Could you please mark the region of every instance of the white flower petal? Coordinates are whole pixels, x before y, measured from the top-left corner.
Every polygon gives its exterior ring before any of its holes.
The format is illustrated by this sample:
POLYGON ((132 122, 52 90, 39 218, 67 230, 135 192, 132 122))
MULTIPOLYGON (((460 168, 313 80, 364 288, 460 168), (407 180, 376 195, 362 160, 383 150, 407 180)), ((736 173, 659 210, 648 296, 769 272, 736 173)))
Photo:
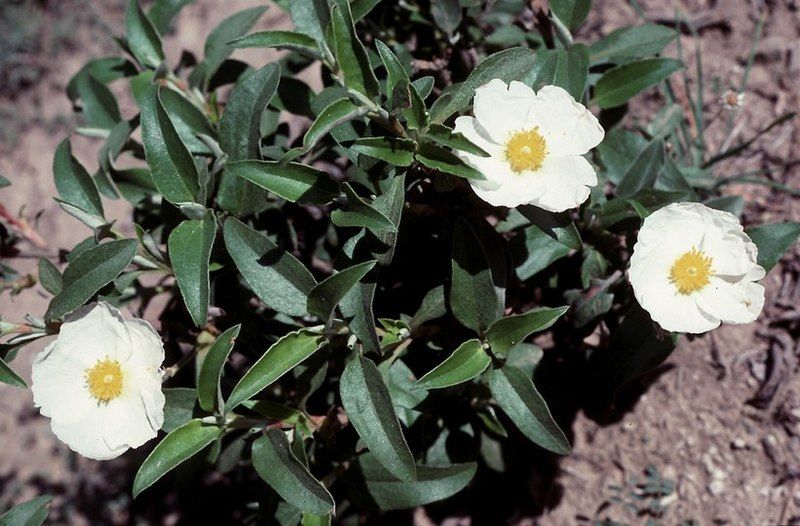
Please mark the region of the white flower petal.
POLYGON ((710 284, 697 294, 697 302, 700 308, 709 315, 719 318, 722 322, 739 324, 752 322, 757 318, 763 307, 765 299, 765 290, 762 285, 750 282, 741 282, 731 283, 716 277, 712 277, 710 284))
POLYGON ((573 208, 579 207, 590 195, 590 187, 597 184, 597 179, 595 171, 591 164, 584 158, 580 156, 570 156, 566 157, 548 157, 540 169, 534 172, 535 178, 531 177, 532 184, 542 185, 543 190, 535 199, 528 202, 551 212, 561 212, 573 208))
POLYGON ((629 272, 629 278, 634 290, 634 294, 638 302, 663 329, 676 332, 701 333, 714 329, 720 325, 720 320, 709 316, 700 310, 695 299, 692 295, 683 295, 676 292, 674 285, 670 283, 665 272, 665 266, 659 264, 650 257, 642 261, 632 262, 629 272))
POLYGON ((514 173, 509 170, 505 182, 498 187, 491 189, 486 189, 481 185, 482 181, 469 181, 477 196, 494 206, 499 206, 514 207, 535 202, 541 195, 545 191, 545 187, 542 183, 540 175, 536 172, 524 172, 520 174, 514 173))
POLYGON ((116 308, 100 302, 80 309, 66 319, 56 340, 37 356, 33 366, 32 388, 35 405, 41 408, 42 415, 50 417, 53 431, 57 437, 77 452, 89 458, 101 460, 117 457, 131 447, 137 447, 155 436, 163 423, 164 396, 161 387, 161 365, 165 356, 159 335, 144 320, 125 320, 116 308), (88 372, 100 362, 107 360, 120 363, 122 390, 107 400, 96 400, 89 387, 88 372))
POLYGON ((508 164, 504 158, 502 147, 490 139, 487 132, 482 128, 476 119, 462 116, 456 119, 454 131, 461 133, 472 142, 486 151, 491 156, 483 157, 460 151, 455 152, 463 161, 483 174, 486 179, 473 182, 483 189, 493 189, 497 188, 513 175, 508 164))
POLYGON ((497 143, 504 143, 511 132, 523 130, 535 100, 535 95, 532 89, 519 82, 512 82, 510 86, 499 79, 494 79, 488 83, 476 89, 474 100, 473 113, 480 124, 497 143))
POLYGON ((527 127, 538 126, 546 141, 549 155, 559 156, 574 155, 583 155, 603 141, 604 131, 598 120, 587 108, 577 101, 564 89, 556 86, 543 86, 537 94, 534 106, 528 117, 527 127))

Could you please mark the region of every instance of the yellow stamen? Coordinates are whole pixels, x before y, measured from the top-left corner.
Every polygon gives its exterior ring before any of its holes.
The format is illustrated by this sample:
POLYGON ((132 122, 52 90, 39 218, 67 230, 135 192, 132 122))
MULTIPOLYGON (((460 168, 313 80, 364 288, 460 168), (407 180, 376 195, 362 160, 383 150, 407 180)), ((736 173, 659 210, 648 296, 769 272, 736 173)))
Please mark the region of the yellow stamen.
POLYGON ((685 253, 675 260, 670 271, 669 280, 676 286, 678 293, 687 295, 700 290, 709 283, 709 278, 714 274, 711 268, 713 259, 702 252, 693 247, 690 251, 685 253))
POLYGON ((121 367, 118 361, 110 360, 107 358, 99 361, 91 368, 86 369, 86 383, 91 396, 101 403, 107 403, 116 398, 121 394, 123 386, 123 375, 121 367))
POLYGON ((541 167, 543 161, 547 153, 547 146, 545 140, 536 127, 530 130, 522 131, 516 133, 511 136, 506 143, 505 154, 508 161, 513 171, 519 173, 528 170, 536 170, 541 167))

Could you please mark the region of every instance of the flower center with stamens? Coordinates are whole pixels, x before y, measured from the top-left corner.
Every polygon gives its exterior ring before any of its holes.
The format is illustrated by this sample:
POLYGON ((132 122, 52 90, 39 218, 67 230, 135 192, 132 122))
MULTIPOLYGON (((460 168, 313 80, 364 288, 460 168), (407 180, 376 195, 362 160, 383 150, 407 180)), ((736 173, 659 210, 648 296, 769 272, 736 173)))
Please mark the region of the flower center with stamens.
POLYGON ((709 282, 709 278, 713 275, 712 267, 712 258, 693 247, 690 251, 685 253, 675 260, 670 271, 669 278, 671 283, 675 285, 679 293, 687 295, 700 290, 706 286, 709 282))
POLYGON ((123 375, 121 367, 118 361, 106 359, 97 362, 93 367, 86 369, 86 384, 91 396, 101 403, 107 403, 116 398, 121 394, 123 385, 123 375))
POLYGON ((541 167, 543 161, 547 153, 547 146, 545 140, 536 127, 530 130, 517 132, 511 135, 506 143, 505 152, 506 157, 513 171, 519 173, 528 170, 536 170, 541 167))

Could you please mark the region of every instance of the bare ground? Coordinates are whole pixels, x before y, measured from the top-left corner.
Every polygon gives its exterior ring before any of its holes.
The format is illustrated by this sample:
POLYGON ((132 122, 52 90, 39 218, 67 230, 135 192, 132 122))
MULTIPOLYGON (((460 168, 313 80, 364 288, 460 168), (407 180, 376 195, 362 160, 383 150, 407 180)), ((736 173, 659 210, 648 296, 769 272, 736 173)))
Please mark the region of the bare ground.
MULTIPOLYGON (((759 322, 744 327, 726 327, 693 341, 684 340, 665 366, 639 383, 650 387, 618 421, 604 425, 581 414, 574 420, 574 453, 561 462, 553 490, 561 498, 539 518, 519 518, 518 524, 573 525, 608 518, 631 524, 644 523, 647 516, 640 513, 653 501, 629 497, 630 490, 642 496, 631 479, 644 480, 648 465, 677 486, 674 496, 655 500, 663 506, 662 524, 677 524, 693 518, 699 524, 759 525, 800 523, 800 379, 797 344, 800 261, 796 250, 766 278, 768 308, 759 322), (634 503, 639 513, 612 500, 619 495, 634 503)), ((794 0, 684 0, 673 4, 650 0, 640 2, 648 19, 675 19, 675 5, 699 25, 703 60, 706 130, 705 139, 711 153, 747 138, 783 112, 800 110, 800 4, 794 0), (765 9, 768 14, 741 110, 732 113, 722 107, 719 94, 729 87, 739 87, 758 18, 765 9)), ((13 190, 0 193, 5 208, 31 218, 50 246, 43 253, 52 256, 86 236, 84 228, 55 207, 50 161, 57 144, 75 124, 64 88, 69 78, 88 58, 102 56, 113 49, 113 41, 104 33, 103 23, 119 34, 123 25, 122 1, 110 0, 100 5, 77 1, 68 3, 82 9, 49 6, 40 12, 42 47, 34 58, 43 75, 21 93, 0 93, 0 172, 14 181, 13 190)), ((125 459, 103 464, 102 478, 95 463, 74 457, 50 435, 47 421, 35 414, 29 393, 0 385, 0 510, 47 490, 61 494, 54 503, 53 524, 127 523, 128 479, 125 459), (87 510, 85 502, 106 504, 87 510)), ((800 189, 800 131, 795 121, 775 129, 736 159, 720 164, 714 174, 721 177, 768 169, 771 180, 800 189)), ((171 40, 200 54, 206 32, 231 12, 260 3, 254 0, 227 0, 222 10, 212 0, 203 0, 183 10, 171 40)), ((746 196, 745 219, 753 223, 800 219, 800 199, 761 185, 730 185, 725 192, 746 196)), ((637 14, 627 1, 594 0, 597 7, 577 38, 636 21, 637 14)), ((24 312, 41 313, 46 307, 46 298, 34 289, 15 297, 0 296, 0 317, 18 319, 24 312)), ((93 141, 74 139, 75 154, 92 170, 96 165, 93 141)), ((689 90, 698 89, 691 59, 695 44, 690 35, 682 36, 682 49, 691 68, 689 90)), ((31 357, 42 345, 28 349, 13 367, 28 378, 31 357)), ((274 7, 261 23, 264 27, 286 24, 274 7)), ((131 228, 124 205, 115 206, 111 215, 120 219, 123 230, 131 228)), ((638 102, 633 113, 645 117, 657 100, 638 102)), ((35 258, 12 261, 22 271, 34 271, 35 258)), ((416 514, 418 524, 428 524, 423 512, 416 514)), ((124 116, 135 111, 123 105, 124 116)))

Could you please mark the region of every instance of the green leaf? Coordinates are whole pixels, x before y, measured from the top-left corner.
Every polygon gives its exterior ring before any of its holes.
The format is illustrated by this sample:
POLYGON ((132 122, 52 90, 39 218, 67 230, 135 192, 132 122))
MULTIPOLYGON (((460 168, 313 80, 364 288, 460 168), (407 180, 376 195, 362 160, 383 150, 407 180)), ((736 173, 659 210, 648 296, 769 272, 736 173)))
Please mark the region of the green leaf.
POLYGON ((258 475, 272 487, 284 500, 305 513, 320 515, 327 514, 333 510, 335 503, 329 492, 292 453, 290 444, 284 432, 278 429, 271 429, 263 436, 254 442, 252 448, 252 455, 253 465, 258 475))
POLYGON ((574 29, 581 25, 586 18, 591 7, 591 0, 550 0, 550 10, 570 29, 574 29))
POLYGON ((186 424, 193 418, 197 401, 197 390, 192 388, 182 388, 165 388, 162 390, 165 397, 164 414, 164 420, 161 430, 168 433, 186 424))
POLYGON ((448 387, 460 384, 470 380, 482 373, 491 364, 491 357, 484 351, 482 342, 478 339, 472 339, 463 343, 442 363, 419 379, 414 385, 414 389, 435 389, 448 387))
POLYGON ((477 170, 467 165, 458 157, 454 154, 437 146, 423 142, 420 146, 416 155, 416 160, 427 167, 466 179, 481 180, 485 179, 485 176, 477 170))
POLYGON ((555 73, 553 84, 561 87, 568 91, 572 97, 579 101, 581 100, 586 87, 589 70, 589 49, 585 44, 577 43, 562 51, 558 63, 555 73))
POLYGON ((564 434, 553 419, 545 401, 538 392, 530 378, 520 370, 510 365, 505 365, 497 369, 492 370, 490 374, 490 391, 500 407, 524 435, 533 442, 542 447, 558 454, 567 455, 570 450, 570 446, 564 434))
POLYGON ((303 140, 303 148, 307 150, 311 148, 322 138, 340 125, 359 118, 363 116, 368 112, 367 108, 355 105, 349 99, 343 98, 334 101, 324 108, 319 114, 306 133, 303 140))
POLYGON ((237 324, 227 330, 217 337, 204 358, 197 380, 197 397, 201 408, 207 411, 213 411, 219 390, 219 385, 225 363, 232 349, 241 329, 241 324, 237 324))
POLYGON ((410 321, 409 325, 413 331, 425 322, 442 317, 447 313, 445 291, 445 287, 441 285, 430 289, 423 298, 420 306, 410 321))
POLYGON ((564 257, 570 253, 571 248, 549 235, 536 225, 532 225, 526 228, 511 241, 510 248, 516 262, 516 273, 520 280, 527 280, 548 267, 555 261, 564 257))
POLYGON ((328 203, 340 195, 338 183, 331 179, 327 173, 303 164, 294 162, 288 163, 282 163, 278 161, 238 161, 226 164, 224 171, 232 177, 244 179, 289 201, 305 204, 324 204, 328 203))
POLYGON ((416 468, 414 459, 404 437, 398 420, 393 408, 390 393, 378 369, 372 361, 357 355, 348 362, 340 380, 340 397, 348 417, 361 438, 379 463, 398 479, 407 481, 416 479, 416 468))
POLYGON ((142 101, 141 118, 142 138, 146 157, 154 183, 164 198, 174 204, 192 202, 199 191, 199 177, 193 158, 186 146, 182 141, 161 102, 157 86, 151 86, 142 101))
POLYGON ((185 304, 196 326, 201 327, 206 324, 210 295, 209 263, 212 249, 216 234, 216 221, 212 211, 207 211, 203 219, 195 220, 184 220, 171 232, 168 241, 168 252, 177 283, 185 304))
MULTIPOLYGON (((392 51, 381 40, 376 40, 376 46, 387 73, 387 95, 391 96, 398 85, 403 86, 410 81, 408 74, 402 64, 392 51)), ((421 129, 427 125, 428 118, 423 100, 414 84, 403 89, 406 89, 410 98, 410 108, 404 109, 402 112, 408 123, 408 127, 416 129, 421 129)))
POLYGON ((376 233, 383 231, 397 232, 397 228, 393 222, 381 212, 359 197, 352 188, 349 183, 344 183, 343 187, 348 200, 348 210, 336 210, 331 213, 331 221, 336 225, 342 227, 361 227, 366 228, 376 233))
POLYGON ((663 58, 651 58, 628 63, 616 67, 606 71, 596 84, 594 101, 602 108, 610 108, 622 105, 638 93, 666 79, 673 73, 683 68, 683 63, 678 60, 663 58))
POLYGON ((651 188, 655 182, 658 175, 663 168, 666 159, 665 154, 665 149, 663 141, 659 139, 650 142, 646 148, 639 154, 633 163, 623 175, 616 189, 616 193, 619 198, 626 198, 635 196, 645 189, 651 188))
POLYGON ((107 129, 111 129, 122 119, 120 113, 118 105, 114 96, 108 88, 89 74, 85 74, 78 77, 76 81, 76 88, 78 96, 82 103, 82 110, 87 126, 96 128, 107 129))
MULTIPOLYGON (((220 146, 224 152, 228 154, 229 161, 237 161, 260 158, 260 126, 262 114, 276 92, 280 78, 280 66, 276 64, 268 64, 239 82, 232 91, 220 122, 220 146)), ((254 185, 229 174, 223 173, 217 198, 219 204, 222 209, 236 214, 247 214, 263 209, 266 204, 266 192, 254 185)))
POLYGON ((462 18, 462 7, 459 0, 431 0, 431 14, 437 26, 450 35, 457 29, 461 22, 462 18))
POLYGON ((347 0, 334 0, 331 15, 335 48, 335 54, 340 73, 346 86, 360 92, 369 97, 376 97, 379 92, 378 83, 371 66, 369 58, 365 48, 359 39, 355 29, 349 4, 347 0))
POLYGON ((535 332, 543 331, 551 326, 569 309, 564 306, 555 308, 536 308, 522 314, 502 318, 493 323, 486 333, 486 337, 494 353, 498 355, 504 355, 513 347, 535 332))
POLYGON ((375 455, 367 454, 359 457, 358 462, 363 475, 367 493, 381 510, 391 510, 413 508, 445 499, 457 493, 466 487, 475 475, 477 466, 474 462, 450 465, 445 467, 423 466, 417 466, 417 478, 413 481, 398 480, 382 467, 375 455))
POLYGON ((25 502, 12 508, 0 516, 0 525, 5 526, 40 526, 46 520, 48 513, 48 505, 53 498, 50 496, 41 496, 25 502))
POLYGON ((6 362, 0 359, 0 383, 7 384, 19 388, 24 389, 28 388, 26 382, 14 372, 6 362))
POLYGON ((391 137, 365 137, 348 144, 347 149, 355 153, 360 154, 375 158, 397 166, 408 166, 413 162, 416 145, 414 141, 406 139, 402 139, 391 137))
POLYGON ((65 201, 83 210, 100 218, 105 217, 100 196, 94 181, 82 165, 72 155, 69 139, 65 139, 58 147, 54 156, 53 167, 55 184, 59 194, 65 201))
POLYGON ((479 333, 483 332, 497 319, 501 316, 504 307, 496 291, 490 267, 490 262, 479 237, 465 220, 459 218, 453 233, 452 268, 452 282, 449 298, 453 314, 463 325, 479 333))
POLYGON ((440 99, 431 109, 431 121, 437 123, 442 123, 454 113, 461 110, 467 105, 474 95, 476 88, 496 78, 509 82, 513 80, 525 81, 530 75, 535 65, 536 55, 532 49, 521 47, 504 50, 489 56, 476 66, 470 73, 465 82, 456 85, 450 93, 450 97, 445 100, 440 99))
POLYGON ((197 137, 197 134, 203 134, 216 139, 217 134, 202 111, 177 92, 171 89, 165 89, 160 91, 161 102, 181 139, 192 153, 205 154, 213 153, 205 143, 197 137))
POLYGON ((660 25, 647 23, 642 25, 623 27, 612 32, 589 46, 590 59, 593 64, 608 62, 618 63, 658 53, 677 36, 676 30, 660 25))
POLYGON ((87 249, 70 261, 63 274, 63 290, 51 300, 45 318, 49 320, 59 318, 84 304, 88 300, 99 290, 118 276, 132 261, 137 249, 137 241, 133 239, 123 239, 100 244, 87 249))
POLYGON ((38 277, 39 281, 45 289, 53 295, 57 295, 62 289, 62 277, 60 272, 52 262, 46 258, 40 257, 38 261, 38 277))
POLYGON ((240 11, 225 19, 210 32, 204 47, 204 59, 202 65, 202 69, 205 76, 204 84, 212 78, 222 64, 230 55, 234 49, 230 42, 246 34, 251 29, 267 8, 263 7, 256 7, 240 11))
POLYGON ((228 43, 235 48, 272 48, 285 49, 302 54, 314 59, 320 59, 321 55, 316 40, 301 33, 290 31, 260 31, 236 39, 228 43))
POLYGON ((800 223, 794 222, 785 222, 783 223, 771 223, 748 229, 745 232, 758 247, 758 253, 757 262, 761 266, 768 272, 779 262, 784 252, 794 245, 800 235, 800 223))
POLYGON ((554 213, 529 205, 522 205, 516 209, 534 225, 543 232, 566 247, 576 250, 581 250, 583 247, 583 242, 569 212, 554 213))
POLYGON ((90 60, 69 80, 66 90, 68 97, 74 102, 80 98, 78 91, 78 82, 82 76, 89 75, 102 84, 107 84, 115 80, 136 75, 137 71, 136 67, 131 61, 124 57, 118 56, 114 56, 90 60))
POLYGON ((294 316, 300 316, 306 313, 306 297, 316 284, 315 279, 300 261, 271 241, 264 235, 254 230, 235 218, 228 218, 224 224, 223 231, 225 244, 238 269, 253 292, 271 309, 294 316))
POLYGON ((229 412, 243 402, 251 398, 270 385, 309 357, 326 343, 325 336, 303 329, 287 334, 275 342, 244 375, 236 385, 230 395, 225 405, 225 411, 229 412))
POLYGON ((200 419, 195 419, 169 433, 153 450, 140 467, 135 477, 132 492, 134 498, 170 471, 196 454, 213 442, 221 435, 222 431, 219 427, 203 423, 200 419))
POLYGON ((11 183, 7 178, 2 175, 0 175, 0 188, 6 187, 11 185, 11 183))
POLYGON ((175 18, 182 8, 194 0, 155 0, 148 12, 148 17, 160 34, 164 34, 169 30, 172 20, 175 18))
POLYGON ((318 42, 325 43, 325 30, 328 26, 330 22, 330 8, 327 0, 291 0, 288 4, 292 20, 297 31, 313 38, 318 42))
POLYGON ((431 124, 423 139, 430 140, 444 146, 483 157, 489 157, 488 153, 478 146, 474 144, 462 134, 442 124, 431 124))
POLYGON ((126 14, 125 24, 126 28, 125 33, 127 44, 133 55, 140 64, 151 69, 156 69, 164 59, 164 55, 160 36, 150 20, 141 9, 137 0, 130 0, 126 14))
POLYGON ((356 285, 376 264, 376 260, 370 260, 347 268, 330 276, 309 291, 307 309, 309 313, 326 321, 331 315, 334 309, 348 291, 356 285))

